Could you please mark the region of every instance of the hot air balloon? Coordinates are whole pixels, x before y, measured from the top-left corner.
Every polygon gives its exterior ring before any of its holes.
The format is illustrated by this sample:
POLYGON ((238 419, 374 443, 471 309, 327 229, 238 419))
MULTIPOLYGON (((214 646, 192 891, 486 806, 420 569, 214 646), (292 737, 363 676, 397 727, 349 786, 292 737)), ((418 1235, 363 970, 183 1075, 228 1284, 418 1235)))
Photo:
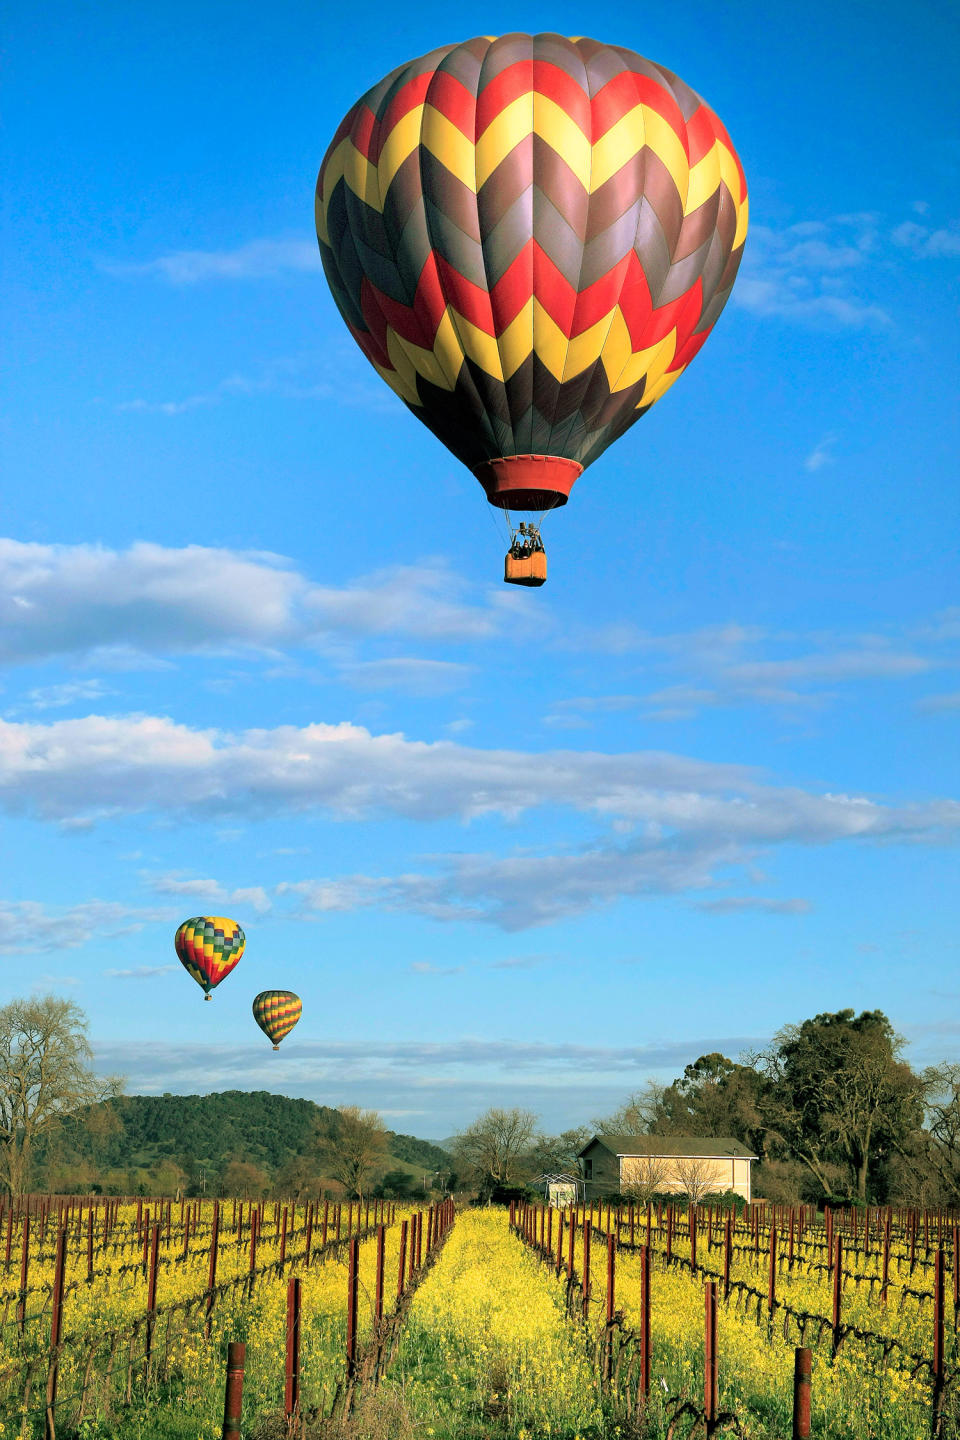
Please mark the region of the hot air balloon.
POLYGON ((271 990, 262 992, 255 997, 252 1007, 253 1015, 257 1024, 273 1043, 273 1049, 278 1051, 280 1041, 292 1030, 300 1018, 302 1011, 302 1003, 299 997, 292 992, 281 990, 271 990))
POLYGON ((205 1000, 211 1000, 210 992, 230 973, 239 961, 245 949, 245 934, 236 921, 227 918, 204 916, 188 919, 179 926, 175 938, 175 947, 180 961, 205 992, 205 1000))
MULTIPOLYGON (((742 167, 722 122, 698 95, 672 72, 623 47, 550 34, 509 35, 444 46, 395 70, 359 99, 340 124, 320 169, 316 195, 317 232, 326 279, 352 335, 374 367, 414 413, 476 477, 495 508, 542 513, 566 504, 577 477, 665 393, 701 348, 731 292, 747 230, 747 191, 742 167)), ((510 521, 513 542, 505 561, 506 581, 538 586, 547 576, 538 522, 520 536, 510 521)))

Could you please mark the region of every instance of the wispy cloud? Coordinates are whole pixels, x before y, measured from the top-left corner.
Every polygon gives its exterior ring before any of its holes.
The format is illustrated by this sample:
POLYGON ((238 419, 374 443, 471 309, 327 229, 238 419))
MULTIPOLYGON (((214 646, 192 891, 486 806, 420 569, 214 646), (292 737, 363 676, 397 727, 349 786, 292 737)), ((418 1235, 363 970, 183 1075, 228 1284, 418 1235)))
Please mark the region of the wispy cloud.
POLYGON ((147 871, 140 875, 150 890, 155 894, 192 900, 197 902, 195 908, 201 911, 211 909, 214 905, 252 910, 259 915, 266 914, 272 907, 272 901, 263 886, 236 887, 232 889, 209 877, 192 877, 181 872, 156 873, 147 871))
POLYGON ((231 250, 185 250, 173 251, 147 261, 136 262, 122 261, 103 262, 102 269, 115 277, 127 279, 155 278, 180 287, 210 281, 264 279, 291 272, 320 271, 321 265, 317 244, 309 241, 292 238, 264 238, 254 240, 231 250))
POLYGON ((464 973, 466 967, 461 965, 446 967, 436 965, 430 962, 412 962, 409 968, 412 972, 419 975, 447 977, 464 973))
POLYGON ((934 228, 911 221, 907 221, 896 227, 892 233, 892 238, 895 244, 922 258, 943 259, 953 259, 960 258, 960 228, 934 228))
POLYGON ((268 397, 282 400, 335 401, 338 406, 359 407, 382 415, 399 414, 397 403, 391 392, 378 381, 356 349, 337 341, 316 354, 275 359, 252 374, 232 373, 212 383, 203 390, 174 398, 148 398, 140 396, 118 402, 114 407, 117 414, 158 415, 172 417, 231 401, 268 397))
POLYGON ((752 911, 763 913, 797 915, 810 913, 812 907, 809 901, 801 898, 775 899, 760 897, 726 897, 697 903, 697 908, 713 914, 735 914, 752 911))
POLYGON ((393 690, 412 696, 432 696, 450 693, 468 683, 473 667, 462 663, 420 659, 413 657, 397 657, 373 661, 347 663, 339 668, 339 675, 348 684, 361 690, 393 690))
POLYGON ((854 837, 933 837, 960 824, 960 804, 948 799, 890 807, 868 796, 813 792, 772 784, 749 767, 710 762, 659 751, 616 753, 553 750, 532 755, 522 750, 483 750, 448 741, 424 742, 347 723, 228 732, 188 727, 161 716, 90 717, 36 724, 0 721, 0 806, 54 820, 141 813, 180 814, 206 810, 215 798, 220 816, 322 812, 353 820, 388 814, 422 822, 495 816, 511 819, 545 806, 561 806, 608 821, 620 820, 661 833, 671 830, 723 837, 728 841, 775 842, 785 839, 819 842, 854 837))
POLYGON ((138 931, 148 924, 167 919, 166 912, 128 906, 113 902, 92 900, 77 905, 52 908, 35 901, 0 901, 0 953, 13 955, 58 951, 82 946, 95 937, 99 939, 115 938, 138 931))
POLYGON ((836 441, 836 436, 831 433, 822 438, 804 460, 804 467, 808 472, 815 473, 826 466, 834 463, 835 457, 833 451, 836 441))
POLYGON ((175 1044, 101 1038, 95 1041, 96 1062, 104 1071, 124 1073, 131 1093, 207 1093, 212 1089, 261 1088, 332 1105, 354 1104, 383 1111, 383 1095, 390 1095, 391 1113, 421 1117, 416 1130, 440 1138, 454 1133, 492 1105, 521 1106, 539 1114, 545 1129, 554 1133, 612 1110, 650 1075, 669 1081, 699 1056, 717 1051, 731 1056, 762 1048, 769 1037, 753 1035, 699 1035, 642 1038, 632 1046, 615 1046, 487 1040, 460 1035, 436 1041, 379 1042, 368 1037, 333 1040, 310 1038, 308 1014, 284 1045, 283 1080, 279 1081, 267 1047, 252 1039, 249 1045, 175 1044))
POLYGON ((175 972, 179 968, 173 964, 157 966, 142 966, 124 969, 106 969, 103 973, 105 977, 114 979, 137 980, 151 979, 175 972))
MULTIPOLYGON (((123 551, 90 545, 55 546, 0 539, 0 664, 22 664, 58 656, 110 668, 163 663, 165 656, 230 648, 275 653, 284 647, 363 639, 405 637, 433 643, 489 640, 515 623, 515 601, 494 591, 476 593, 439 560, 385 569, 340 587, 313 582, 280 555, 193 545, 175 548, 140 542, 123 551)), ((359 667, 351 673, 356 684, 426 682, 426 675, 448 686, 465 677, 463 668, 414 659, 381 662, 379 670, 359 667)), ((33 694, 34 703, 56 704, 81 695, 67 686, 33 694)), ((99 681, 73 682, 92 687, 99 681)))
POLYGON ((857 281, 878 241, 878 216, 852 215, 826 220, 806 221, 778 230, 762 225, 752 225, 741 271, 733 291, 733 302, 758 315, 804 325, 840 329, 883 329, 891 323, 887 310, 857 288, 857 281))

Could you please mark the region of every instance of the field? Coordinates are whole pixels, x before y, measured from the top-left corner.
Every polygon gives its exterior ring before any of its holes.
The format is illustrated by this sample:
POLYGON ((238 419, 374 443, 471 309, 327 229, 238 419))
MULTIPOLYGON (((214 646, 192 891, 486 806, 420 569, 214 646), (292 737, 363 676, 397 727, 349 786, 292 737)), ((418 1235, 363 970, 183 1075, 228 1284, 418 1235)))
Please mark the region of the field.
POLYGON ((805 1433, 793 1428, 795 1348, 812 1352, 809 1435, 831 1440, 916 1440, 955 1436, 957 1276, 952 1221, 910 1213, 872 1212, 866 1234, 863 1217, 754 1209, 737 1220, 702 1206, 692 1228, 685 1213, 668 1210, 454 1210, 449 1203, 415 1212, 380 1203, 348 1206, 154 1201, 36 1201, 30 1213, 7 1212, 0 1224, 0 1338, 0 1435, 33 1440, 219 1440, 219 1436, 368 1436, 372 1440, 602 1440, 730 1433, 769 1440, 805 1433), (227 1345, 245 1344, 241 1430, 223 1431, 227 1345))

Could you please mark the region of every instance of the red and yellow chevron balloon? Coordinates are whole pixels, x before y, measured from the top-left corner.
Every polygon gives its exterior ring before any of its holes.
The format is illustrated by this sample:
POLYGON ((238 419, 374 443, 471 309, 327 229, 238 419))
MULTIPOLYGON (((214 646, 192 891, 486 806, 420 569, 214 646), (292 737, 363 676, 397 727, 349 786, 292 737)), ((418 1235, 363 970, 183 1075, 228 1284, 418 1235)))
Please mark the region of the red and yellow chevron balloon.
POLYGON ((302 1011, 302 1003, 299 997, 292 992, 280 990, 271 990, 259 993, 253 1001, 252 1010, 256 1023, 272 1042, 274 1050, 278 1050, 280 1041, 290 1032, 300 1019, 302 1011))
POLYGON ((204 916, 188 919, 179 926, 175 936, 175 948, 181 963, 205 992, 205 1000, 211 1000, 210 991, 233 970, 243 954, 245 946, 245 934, 236 921, 223 917, 204 916))
POLYGON ((744 171, 725 129, 710 107, 675 74, 623 47, 550 34, 510 35, 443 47, 392 72, 357 101, 338 129, 319 172, 316 200, 317 231, 326 278, 350 331, 379 374, 482 484, 492 505, 541 511, 565 503, 576 478, 675 382, 703 345, 731 292, 748 228, 744 171))

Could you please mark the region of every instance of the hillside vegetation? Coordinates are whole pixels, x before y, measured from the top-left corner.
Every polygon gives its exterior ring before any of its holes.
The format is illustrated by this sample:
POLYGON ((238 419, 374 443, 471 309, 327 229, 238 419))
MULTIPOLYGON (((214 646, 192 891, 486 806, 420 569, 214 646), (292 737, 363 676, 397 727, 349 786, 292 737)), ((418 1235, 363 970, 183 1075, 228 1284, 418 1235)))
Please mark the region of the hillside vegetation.
MULTIPOLYGON (((201 1192, 302 1193, 335 1186, 324 1176, 317 1154, 318 1137, 336 1135, 341 1112, 305 1099, 294 1099, 262 1091, 229 1091, 207 1095, 121 1096, 87 1108, 63 1124, 36 1157, 36 1187, 64 1191, 100 1189, 106 1193, 201 1192)), ((448 1153, 433 1143, 389 1130, 380 1187, 400 1194, 415 1181, 422 1189, 422 1177, 439 1171, 449 1174, 452 1162, 448 1153)))

